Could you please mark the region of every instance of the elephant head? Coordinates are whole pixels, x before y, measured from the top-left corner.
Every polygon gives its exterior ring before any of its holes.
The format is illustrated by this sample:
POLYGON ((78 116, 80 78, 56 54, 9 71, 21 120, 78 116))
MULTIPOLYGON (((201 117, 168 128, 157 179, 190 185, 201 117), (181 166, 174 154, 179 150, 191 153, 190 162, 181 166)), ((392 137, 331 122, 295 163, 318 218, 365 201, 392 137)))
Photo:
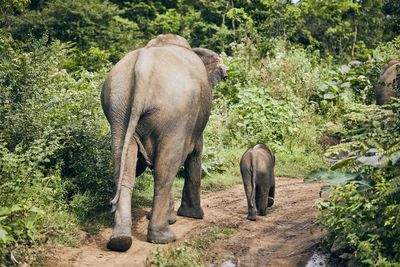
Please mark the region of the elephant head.
POLYGON ((396 65, 400 63, 398 60, 391 60, 385 64, 383 70, 381 74, 385 73, 385 71, 391 67, 391 66, 396 65))
POLYGON ((221 57, 216 53, 211 50, 203 48, 194 48, 193 51, 198 55, 205 65, 208 77, 209 84, 211 88, 215 87, 221 80, 226 80, 227 76, 226 68, 221 57))

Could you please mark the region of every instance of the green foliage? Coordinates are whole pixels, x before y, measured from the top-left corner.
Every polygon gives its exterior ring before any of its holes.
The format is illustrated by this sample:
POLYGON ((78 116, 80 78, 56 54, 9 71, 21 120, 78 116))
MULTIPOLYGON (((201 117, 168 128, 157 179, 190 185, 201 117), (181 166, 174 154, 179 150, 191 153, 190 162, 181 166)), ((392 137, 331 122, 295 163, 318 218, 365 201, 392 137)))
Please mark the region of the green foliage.
POLYGON ((311 120, 319 120, 311 117, 313 112, 308 107, 307 99, 317 88, 320 75, 316 56, 311 56, 303 49, 297 47, 291 48, 289 44, 282 40, 277 40, 273 55, 259 62, 256 57, 258 53, 256 48, 238 44, 233 46, 234 56, 224 58, 229 77, 228 81, 220 84, 214 89, 214 97, 213 108, 208 126, 205 133, 205 147, 203 165, 203 170, 206 174, 229 171, 237 168, 237 163, 246 148, 258 142, 263 142, 271 146, 279 159, 277 164, 279 174, 292 176, 303 175, 314 168, 325 166, 321 158, 320 150, 315 141, 316 128, 311 120), (245 52, 249 49, 253 51, 252 56, 245 52), (232 147, 236 147, 235 151, 232 147))
POLYGON ((60 146, 57 141, 47 141, 39 138, 26 152, 21 146, 14 151, 8 150, 4 144, 0 144, 0 175, 1 181, 0 192, 0 256, 0 264, 10 264, 9 259, 4 257, 12 251, 18 261, 29 261, 35 258, 25 251, 27 247, 34 248, 46 242, 50 242, 63 237, 59 242, 73 244, 78 232, 78 225, 74 216, 65 214, 66 206, 64 200, 64 196, 66 192, 61 179, 58 166, 49 171, 44 166, 50 159, 60 146))
MULTIPOLYGON (((399 226, 400 219, 398 209, 400 203, 399 192, 399 162, 392 161, 384 167, 373 167, 366 164, 362 164, 358 162, 358 168, 352 167, 351 169, 356 170, 356 175, 368 181, 368 183, 355 183, 349 180, 347 184, 335 187, 331 192, 329 201, 324 201, 319 203, 323 218, 322 223, 329 231, 329 237, 328 241, 335 246, 335 244, 340 243, 342 248, 334 253, 341 255, 344 253, 352 253, 354 258, 364 265, 373 266, 383 264, 389 266, 399 261, 400 257, 399 244, 398 240, 400 225, 399 226)), ((344 175, 337 175, 338 178, 343 181, 344 175)), ((337 180, 329 179, 329 182, 338 182, 337 180)))
POLYGON ((317 110, 332 122, 326 124, 326 133, 341 140, 341 143, 325 150, 325 156, 333 163, 329 170, 323 169, 312 171, 305 180, 322 180, 329 183, 321 188, 321 192, 330 191, 330 197, 318 204, 322 214, 322 223, 328 231, 327 244, 330 248, 331 252, 344 259, 354 259, 359 265, 368 266, 396 266, 400 260, 398 236, 400 227, 398 214, 396 211, 399 204, 399 183, 400 167, 399 163, 400 143, 399 104, 398 100, 385 107, 373 105, 365 105, 375 101, 372 98, 373 89, 377 84, 377 78, 386 62, 399 56, 399 42, 397 39, 378 47, 372 52, 373 56, 366 62, 341 72, 335 71, 326 74, 317 96, 311 97, 311 101, 318 104, 317 110))
POLYGON ((115 61, 121 57, 126 51, 138 45, 137 41, 140 34, 137 24, 120 16, 122 12, 117 6, 106 1, 93 0, 89 1, 67 1, 55 0, 47 2, 43 9, 39 11, 33 10, 26 13, 20 16, 15 16, 12 20, 12 33, 14 38, 18 40, 26 40, 26 37, 32 35, 37 38, 41 38, 44 34, 48 34, 51 39, 56 39, 67 42, 73 42, 79 48, 86 51, 92 47, 96 47, 102 50, 107 50, 110 54, 111 60, 115 61))
MULTIPOLYGON (((336 117, 340 117, 344 114, 353 112, 361 114, 358 109, 370 109, 367 107, 361 107, 365 104, 375 103, 375 94, 374 90, 378 83, 378 78, 385 64, 390 60, 400 58, 400 39, 398 38, 392 41, 378 47, 371 52, 372 57, 368 61, 362 62, 354 62, 350 64, 341 66, 334 70, 330 70, 324 73, 318 87, 318 90, 309 98, 310 102, 314 105, 319 113, 332 118, 336 117)), ((369 111, 364 110, 363 112, 384 112, 372 107, 373 110, 369 111)))
MULTIPOLYGON (((109 68, 129 50, 142 45, 159 33, 176 33, 185 37, 193 47, 206 47, 222 53, 230 79, 214 89, 213 111, 204 137, 203 190, 221 190, 240 181, 238 162, 246 147, 261 141, 271 146, 277 157, 277 175, 301 176, 312 169, 325 167, 316 138, 329 133, 341 139, 343 143, 325 151, 327 156, 335 158, 340 154, 358 151, 351 159, 339 162, 327 174, 335 176, 339 170, 359 181, 366 180, 371 188, 363 191, 351 181, 348 193, 338 188, 331 194, 350 194, 349 208, 333 201, 327 204, 332 215, 350 208, 359 211, 358 201, 378 201, 374 216, 382 212, 385 222, 383 228, 397 227, 397 204, 399 179, 394 167, 398 165, 398 103, 387 109, 365 105, 373 102, 373 88, 384 64, 389 60, 400 59, 398 31, 398 4, 388 0, 336 1, 306 0, 294 4, 290 1, 163 1, 92 0, 88 1, 34 0, 0 1, 0 204, 0 251, 2 255, 14 255, 18 260, 30 263, 35 260, 37 248, 48 242, 58 242, 76 245, 78 225, 94 233, 109 217, 107 204, 112 190, 110 133, 100 106, 99 95, 101 85, 109 68), (348 62, 352 57, 366 61, 345 71, 331 62, 348 62), (369 164, 379 156, 388 165, 376 166, 369 164), (388 43, 376 47, 380 41, 394 39, 388 43)), ((353 225, 335 221, 326 213, 335 235, 341 236, 340 227, 348 231, 341 240, 350 242, 357 258, 367 263, 374 257, 377 264, 391 261, 397 250, 389 246, 397 241, 387 231, 383 236, 388 239, 381 242, 379 232, 374 232, 370 240, 359 238, 350 232, 353 225)), ((201 262, 201 251, 216 240, 204 237, 199 241, 171 250, 171 254, 160 252, 154 265, 201 262)), ((137 180, 133 197, 135 206, 150 206, 153 190, 152 174, 148 172, 137 180)), ((175 193, 179 198, 183 180, 176 178, 175 193)), ((8 257, 1 257, 0 265, 11 264, 8 257)))
POLYGON ((24 248, 56 240, 63 242, 74 236, 78 228, 76 217, 81 219, 92 210, 106 204, 111 195, 112 186, 111 175, 110 146, 108 128, 100 107, 100 86, 108 61, 92 61, 98 63, 96 69, 100 72, 77 71, 69 74, 62 66, 71 62, 68 56, 72 50, 59 42, 54 42, 47 47, 45 39, 34 41, 29 45, 19 45, 7 34, 2 35, 6 38, 1 38, 0 81, 1 92, 0 97, 0 148, 1 153, 0 166, 2 218, 1 222, 2 236, 1 254, 5 255, 14 250, 14 257, 24 260, 24 255, 29 257, 24 248), (55 218, 47 218, 48 214, 53 214, 55 218), (72 201, 68 209, 67 205, 68 201, 72 201), (62 241, 60 235, 66 237, 62 241), (71 222, 75 227, 70 227, 71 222))
POLYGON ((365 44, 372 47, 381 40, 383 33, 384 14, 383 13, 383 1, 353 1, 349 0, 341 1, 337 0, 331 1, 326 1, 311 0, 303 1, 299 6, 301 13, 301 20, 295 39, 306 45, 310 45, 318 49, 325 55, 332 55, 340 62, 348 61, 356 55, 361 59, 365 54, 365 44))
POLYGON ((400 32, 400 15, 399 17, 400 11, 400 3, 396 1, 394 1, 386 0, 384 4, 383 11, 384 9, 384 14, 386 14, 386 18, 387 20, 385 29, 387 35, 385 39, 387 40, 391 40, 394 38, 398 37, 398 36, 400 32))
POLYGON ((326 168, 326 163, 323 158, 320 146, 317 143, 317 136, 321 136, 320 126, 321 122, 318 122, 318 117, 312 114, 308 114, 298 122, 298 130, 284 137, 283 145, 278 147, 272 145, 276 158, 275 174, 278 176, 297 177, 303 177, 316 168, 326 168))
POLYGON ((326 154, 331 157, 336 156, 336 151, 349 154, 347 157, 336 162, 329 171, 323 170, 314 171, 305 180, 324 180, 335 186, 324 186, 321 190, 331 189, 329 199, 318 203, 322 213, 322 223, 329 231, 327 242, 331 247, 331 251, 341 257, 350 257, 356 259, 361 265, 374 266, 378 265, 393 266, 400 261, 399 239, 400 220, 398 209, 400 203, 399 192, 400 163, 399 158, 400 153, 399 104, 395 102, 390 110, 375 106, 354 105, 353 110, 342 116, 344 128, 341 139, 346 142, 349 151, 343 151, 344 143, 327 150, 326 154))
POLYGON ((228 127, 231 132, 233 139, 240 140, 242 144, 250 145, 259 142, 280 145, 282 143, 284 136, 294 133, 297 130, 296 125, 302 112, 297 106, 291 103, 277 100, 269 97, 267 88, 251 87, 243 90, 238 94, 239 102, 232 106, 230 115, 228 118, 228 127))
POLYGON ((325 113, 334 106, 351 106, 355 102, 363 102, 372 101, 370 93, 372 88, 372 84, 368 77, 365 76, 366 65, 362 64, 354 66, 350 66, 343 65, 339 71, 332 71, 324 78, 322 83, 320 86, 317 94, 311 97, 312 101, 317 102, 320 112, 325 113))

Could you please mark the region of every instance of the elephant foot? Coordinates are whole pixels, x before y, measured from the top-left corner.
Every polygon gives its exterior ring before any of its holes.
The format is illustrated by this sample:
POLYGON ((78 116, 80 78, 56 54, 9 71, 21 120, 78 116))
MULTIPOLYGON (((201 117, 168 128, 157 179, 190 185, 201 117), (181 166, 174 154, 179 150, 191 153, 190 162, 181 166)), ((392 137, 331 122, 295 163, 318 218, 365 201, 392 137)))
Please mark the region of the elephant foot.
POLYGON ((252 221, 256 221, 256 211, 249 211, 248 214, 247 219, 252 221))
MULTIPOLYGON (((177 220, 176 216, 174 212, 172 212, 169 216, 168 221, 169 225, 170 225, 174 224, 177 220)), ((149 220, 151 219, 152 214, 152 210, 150 210, 147 214, 146 218, 149 220)))
POLYGON ((264 210, 265 209, 261 210, 258 212, 258 215, 262 216, 266 216, 267 214, 267 210, 266 209, 264 210))
POLYGON ((274 198, 270 197, 268 197, 268 202, 267 206, 270 207, 274 204, 274 198))
POLYGON ((107 244, 107 249, 115 251, 123 252, 126 251, 131 247, 132 243, 132 237, 128 236, 117 236, 115 237, 111 237, 107 244))
POLYGON ((172 242, 176 240, 175 234, 170 229, 168 225, 167 227, 161 230, 158 230, 150 228, 148 229, 147 240, 149 242, 157 244, 166 244, 172 242))
POLYGON ((181 205, 177 212, 177 215, 180 216, 192 218, 197 219, 203 219, 204 217, 204 213, 201 207, 195 208, 188 207, 184 207, 181 205))

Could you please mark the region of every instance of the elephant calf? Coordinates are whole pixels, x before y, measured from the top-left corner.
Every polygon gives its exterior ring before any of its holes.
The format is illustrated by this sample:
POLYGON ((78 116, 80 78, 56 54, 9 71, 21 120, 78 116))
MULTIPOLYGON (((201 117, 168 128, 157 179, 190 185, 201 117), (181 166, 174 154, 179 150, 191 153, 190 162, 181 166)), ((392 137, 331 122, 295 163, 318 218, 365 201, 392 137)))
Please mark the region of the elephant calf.
POLYGON ((396 69, 400 67, 400 62, 396 60, 391 60, 387 63, 386 63, 381 74, 379 78, 379 83, 375 90, 376 101, 378 105, 382 105, 390 102, 392 97, 400 97, 400 93, 395 90, 395 86, 399 86, 400 82, 400 79, 396 69))
POLYGON ((265 216, 267 212, 267 207, 271 207, 274 203, 275 187, 274 169, 275 161, 275 157, 271 150, 265 144, 258 144, 251 148, 247 149, 243 155, 240 162, 240 168, 248 204, 248 214, 247 219, 255 221, 257 213, 262 216, 265 216))

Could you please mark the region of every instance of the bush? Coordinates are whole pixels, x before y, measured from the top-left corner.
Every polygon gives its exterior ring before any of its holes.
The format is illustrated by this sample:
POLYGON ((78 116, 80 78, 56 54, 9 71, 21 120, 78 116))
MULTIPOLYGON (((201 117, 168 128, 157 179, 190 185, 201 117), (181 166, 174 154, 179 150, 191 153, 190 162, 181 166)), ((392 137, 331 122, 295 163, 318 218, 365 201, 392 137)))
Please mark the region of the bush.
MULTIPOLYGON (((19 45, 9 35, 3 34, 0 43, 0 86, 2 90, 0 97, 0 145, 2 156, 0 160, 1 187, 0 188, 2 217, 1 224, 2 238, 1 253, 29 247, 33 244, 46 242, 55 230, 54 239, 59 239, 59 235, 69 237, 78 229, 76 217, 83 218, 92 210, 104 207, 111 196, 112 184, 110 143, 108 126, 101 109, 100 100, 100 87, 109 61, 99 62, 98 72, 78 71, 70 73, 61 67, 68 61, 69 47, 55 41, 48 47, 46 38, 27 45, 19 45), (66 220, 58 226, 54 226, 56 220, 66 220), (47 218, 49 214, 55 214, 55 219, 47 218), (66 207, 71 200, 71 208, 66 207), (75 227, 69 227, 71 221, 75 227)), ((21 259, 24 253, 16 256, 21 259)))
POLYGON ((10 258, 5 258, 12 253, 17 261, 31 262, 30 254, 26 252, 26 248, 35 248, 44 243, 62 237, 62 243, 72 244, 76 235, 78 235, 78 224, 74 216, 70 214, 65 217, 66 206, 64 201, 65 191, 60 174, 59 165, 50 170, 43 167, 60 147, 59 143, 55 140, 49 142, 39 138, 29 149, 25 151, 21 146, 12 152, 6 148, 5 144, 0 144, 0 174, 1 180, 0 193, 0 256, 0 264, 11 264, 10 258))
POLYGON ((209 122, 205 132, 205 150, 203 162, 203 170, 208 174, 212 172, 229 172, 233 174, 236 169, 241 156, 245 149, 259 142, 268 144, 278 156, 279 174, 293 176, 304 175, 314 167, 320 167, 325 166, 321 158, 320 150, 313 135, 320 134, 314 127, 320 119, 313 114, 313 108, 308 105, 308 98, 317 88, 319 77, 321 73, 318 69, 318 58, 299 48, 291 48, 287 42, 281 40, 276 42, 276 46, 269 58, 260 61, 257 57, 259 53, 253 45, 231 44, 235 56, 229 57, 224 55, 224 61, 227 66, 228 80, 219 84, 214 90, 213 108, 209 122))
MULTIPOLYGON (((327 242, 332 252, 345 259, 355 259, 358 263, 368 266, 395 266, 400 260, 400 244, 398 239, 400 226, 399 208, 400 200, 400 144, 399 103, 394 102, 389 110, 374 106, 354 105, 352 112, 342 116, 344 126, 341 138, 344 143, 330 148, 327 152, 328 156, 334 158, 339 154, 348 156, 336 162, 329 171, 315 171, 307 179, 322 179, 337 185, 331 191, 329 199, 319 203, 322 215, 322 223, 329 231, 327 242), (343 147, 347 147, 348 151, 343 151, 343 147)), ((324 190, 331 188, 324 186, 324 190)))
POLYGON ((34 10, 26 12, 18 16, 14 16, 11 20, 12 27, 11 31, 15 40, 27 41, 27 36, 32 36, 36 38, 42 38, 45 34, 49 35, 51 40, 56 39, 66 42, 73 42, 81 51, 86 51, 93 47, 96 47, 102 50, 107 50, 110 54, 110 58, 114 63, 125 53, 141 43, 141 34, 139 31, 139 26, 135 23, 122 17, 123 11, 119 9, 116 5, 107 1, 94 0, 86 1, 69 1, 54 0, 47 1, 42 9, 38 11, 34 10))
MULTIPOLYGON (((392 153, 390 162, 383 167, 376 167, 358 162, 353 162, 346 170, 352 173, 356 179, 350 181, 344 185, 337 186, 331 191, 330 199, 319 203, 322 215, 322 223, 329 232, 327 241, 333 253, 345 259, 354 259, 366 266, 393 266, 400 261, 400 244, 398 239, 400 226, 400 189, 400 163, 399 158, 400 150, 396 150, 397 155, 392 153)), ((338 179, 343 179, 343 175, 339 175, 338 179)), ((396 149, 400 147, 399 142, 396 149)), ((363 160, 360 156, 359 161, 363 160)))
POLYGON ((282 145, 283 138, 297 130, 296 125, 303 111, 294 104, 284 101, 276 100, 268 96, 269 89, 259 87, 250 87, 241 90, 238 95, 239 102, 231 106, 230 113, 228 117, 228 128, 234 141, 246 145, 254 144, 259 142, 269 144, 282 145))

